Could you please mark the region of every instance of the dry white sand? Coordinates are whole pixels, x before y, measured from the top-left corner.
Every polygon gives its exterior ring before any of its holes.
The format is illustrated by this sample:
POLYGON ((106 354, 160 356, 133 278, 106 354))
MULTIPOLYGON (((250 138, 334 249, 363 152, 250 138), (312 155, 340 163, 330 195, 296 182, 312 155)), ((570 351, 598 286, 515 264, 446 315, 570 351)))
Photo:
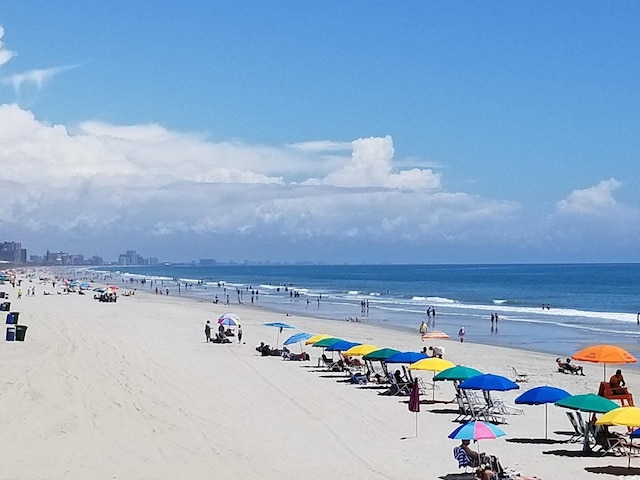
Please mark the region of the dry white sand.
MULTIPOLYGON (((45 287, 37 285, 38 296, 15 299, 16 290, 6 285, 0 289, 11 293, 12 310, 21 312, 19 322, 28 326, 26 342, 0 342, 0 409, 3 418, 0 434, 3 451, 2 479, 106 479, 303 478, 307 480, 335 478, 400 479, 462 478, 451 451, 459 443, 446 437, 459 424, 453 423, 455 404, 423 404, 419 417, 419 436, 415 437, 415 415, 407 410, 406 398, 379 396, 376 391, 344 383, 340 374, 315 371, 319 349, 307 347, 312 356, 312 362, 287 362, 275 357, 259 357, 254 348, 261 340, 275 345, 278 330, 261 325, 269 321, 286 321, 304 332, 333 334, 354 341, 405 350, 419 350, 425 345, 416 334, 358 323, 285 316, 246 306, 229 307, 182 298, 141 293, 110 304, 96 302, 91 295, 41 295, 45 287), (230 310, 241 316, 246 344, 217 345, 204 343, 204 322, 230 310)), ((525 416, 509 416, 503 439, 481 441, 481 449, 499 456, 505 466, 548 480, 597 477, 585 468, 626 466, 626 457, 580 457, 581 444, 532 444, 525 440, 544 437, 544 407, 525 407, 525 416)), ((448 360, 512 378, 511 366, 532 376, 522 389, 545 384, 562 387, 573 393, 595 392, 603 375, 601 365, 585 364, 586 377, 557 374, 553 356, 444 340, 448 360)), ((569 438, 553 432, 571 430, 563 408, 548 407, 550 437, 559 441, 569 438)), ((639 392, 640 376, 633 368, 624 369, 631 390, 639 392)), ((443 381, 435 397, 441 401, 453 399, 453 386, 443 381)), ((522 390, 503 394, 510 404, 522 390)), ((557 352, 565 357, 574 352, 557 352)))

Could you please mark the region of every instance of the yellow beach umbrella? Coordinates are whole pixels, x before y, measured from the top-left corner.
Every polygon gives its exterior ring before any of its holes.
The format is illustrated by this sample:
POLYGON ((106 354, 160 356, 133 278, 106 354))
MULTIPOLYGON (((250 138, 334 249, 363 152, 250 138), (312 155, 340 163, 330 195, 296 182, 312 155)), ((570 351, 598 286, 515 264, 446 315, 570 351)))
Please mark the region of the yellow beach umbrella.
POLYGON ((307 345, 311 345, 323 339, 332 337, 331 335, 323 334, 316 334, 306 340, 305 344, 307 345))
POLYGON ((363 345, 358 345, 351 348, 343 352, 343 356, 347 357, 352 356, 363 356, 367 354, 380 349, 380 347, 374 345, 366 344, 361 344, 363 345))
POLYGON ((445 370, 456 366, 453 362, 439 358, 435 357, 431 357, 417 361, 409 366, 409 370, 424 370, 436 372, 440 372, 445 370))
POLYGON ((632 406, 625 406, 617 408, 606 413, 596 421, 596 425, 608 425, 634 427, 640 427, 640 407, 632 406))
MULTIPOLYGON (((435 372, 440 372, 456 366, 453 362, 436 357, 432 357, 426 358, 413 363, 409 367, 410 370, 425 370, 434 372, 433 374, 435 377, 435 372)), ((432 400, 435 400, 435 382, 432 377, 432 400)))
MULTIPOLYGON (((640 427, 640 408, 633 406, 623 406, 610 411, 606 413, 596 421, 596 425, 608 425, 632 427, 633 428, 640 427)), ((629 443, 628 462, 628 467, 630 467, 632 452, 632 446, 631 442, 634 436, 632 436, 629 443)))

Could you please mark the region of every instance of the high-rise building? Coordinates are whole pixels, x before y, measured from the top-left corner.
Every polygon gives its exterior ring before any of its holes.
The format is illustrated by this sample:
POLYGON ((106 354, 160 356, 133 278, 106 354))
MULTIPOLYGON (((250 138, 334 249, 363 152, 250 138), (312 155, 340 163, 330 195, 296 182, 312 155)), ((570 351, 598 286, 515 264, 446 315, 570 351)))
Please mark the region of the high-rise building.
POLYGON ((0 261, 3 261, 15 264, 26 264, 26 259, 27 251, 21 247, 21 243, 17 242, 4 242, 0 244, 0 261))

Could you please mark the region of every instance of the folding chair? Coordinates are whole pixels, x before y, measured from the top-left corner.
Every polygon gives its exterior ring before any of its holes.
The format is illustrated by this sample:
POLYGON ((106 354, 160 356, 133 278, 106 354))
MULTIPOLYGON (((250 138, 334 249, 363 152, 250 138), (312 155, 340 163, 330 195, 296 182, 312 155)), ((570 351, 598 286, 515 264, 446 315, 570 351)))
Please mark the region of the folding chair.
POLYGON ((528 382, 529 378, 529 374, 528 373, 524 373, 518 372, 516 368, 512 366, 512 369, 515 376, 515 381, 518 382, 528 382))

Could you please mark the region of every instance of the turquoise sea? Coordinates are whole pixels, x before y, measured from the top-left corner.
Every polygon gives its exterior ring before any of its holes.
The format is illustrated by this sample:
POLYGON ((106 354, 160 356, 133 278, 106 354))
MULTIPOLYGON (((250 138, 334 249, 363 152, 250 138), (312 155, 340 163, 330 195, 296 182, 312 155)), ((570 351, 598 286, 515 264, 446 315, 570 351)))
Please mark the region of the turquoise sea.
POLYGON ((467 341, 513 347, 567 356, 585 346, 601 343, 618 344, 640 358, 640 326, 637 321, 640 310, 640 264, 526 264, 522 265, 223 265, 215 266, 165 265, 150 267, 111 267, 100 270, 120 273, 132 287, 152 289, 159 285, 170 290, 171 295, 185 295, 213 301, 216 294, 222 303, 230 296, 230 308, 239 301, 251 304, 251 290, 259 292, 252 298, 256 307, 287 313, 293 313, 340 321, 357 317, 360 321, 416 330, 422 320, 427 320, 426 309, 432 307, 436 310, 435 329, 446 331, 454 340, 461 325, 465 327, 467 341), (491 329, 490 313, 498 314, 497 328, 491 329), (154 286, 139 283, 142 278, 155 279, 154 286), (369 305, 363 309, 362 302, 369 305))

